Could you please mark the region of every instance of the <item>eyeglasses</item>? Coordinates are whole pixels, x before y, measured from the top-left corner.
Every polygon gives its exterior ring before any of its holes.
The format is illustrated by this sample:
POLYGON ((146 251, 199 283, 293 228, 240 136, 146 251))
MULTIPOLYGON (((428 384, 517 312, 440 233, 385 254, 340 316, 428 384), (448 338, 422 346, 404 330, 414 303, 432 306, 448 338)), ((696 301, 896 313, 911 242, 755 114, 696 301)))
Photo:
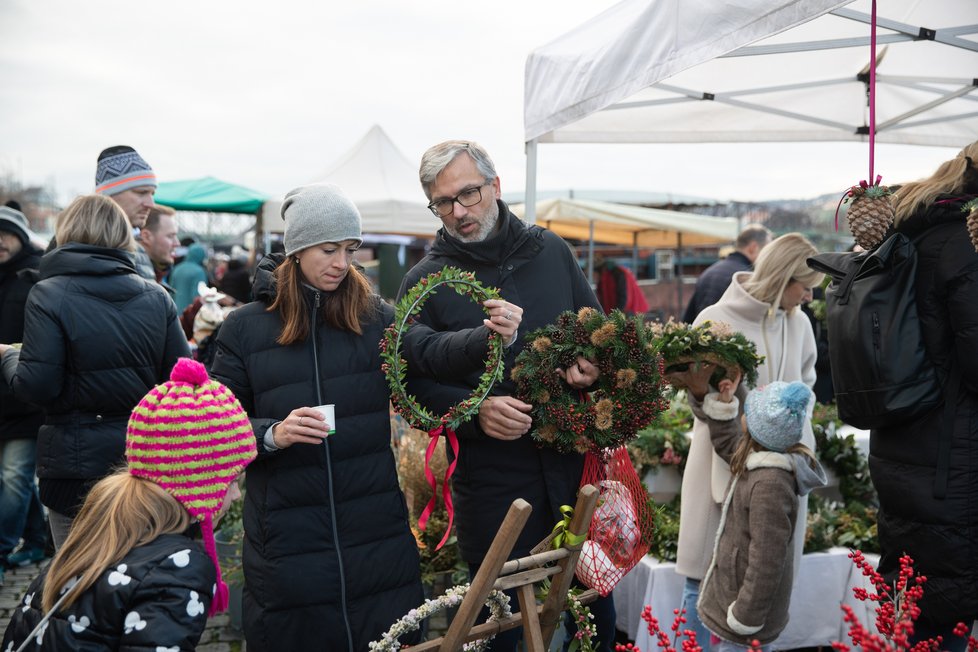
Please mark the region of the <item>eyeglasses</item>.
POLYGON ((465 208, 473 206, 482 201, 481 189, 486 186, 490 185, 491 182, 485 182, 479 186, 471 188, 467 188, 453 198, 446 198, 433 201, 427 206, 435 216, 440 218, 448 216, 452 214, 456 202, 465 208))

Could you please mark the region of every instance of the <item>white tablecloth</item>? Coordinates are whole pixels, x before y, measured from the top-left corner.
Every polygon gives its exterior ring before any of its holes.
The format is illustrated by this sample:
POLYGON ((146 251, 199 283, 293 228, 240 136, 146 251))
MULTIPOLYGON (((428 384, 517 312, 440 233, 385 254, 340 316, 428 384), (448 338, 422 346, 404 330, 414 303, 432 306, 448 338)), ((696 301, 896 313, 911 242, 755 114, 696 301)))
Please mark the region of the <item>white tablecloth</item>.
MULTIPOLYGON (((789 611, 789 624, 774 645, 776 649, 828 646, 834 641, 849 643, 841 605, 846 604, 851 606, 864 625, 871 626, 875 618, 875 603, 858 602, 852 595, 852 587, 872 588, 848 557, 848 549, 836 548, 826 552, 803 555, 799 574, 794 583, 789 611)), ((617 626, 635 640, 636 645, 645 651, 655 651, 657 643, 648 635, 647 624, 639 618, 645 605, 650 605, 662 628, 667 631, 673 621, 673 610, 680 607, 684 578, 676 573, 674 563, 661 563, 651 557, 645 557, 622 581, 613 592, 617 614, 617 626)), ((874 567, 877 562, 876 556, 866 555, 874 567)))

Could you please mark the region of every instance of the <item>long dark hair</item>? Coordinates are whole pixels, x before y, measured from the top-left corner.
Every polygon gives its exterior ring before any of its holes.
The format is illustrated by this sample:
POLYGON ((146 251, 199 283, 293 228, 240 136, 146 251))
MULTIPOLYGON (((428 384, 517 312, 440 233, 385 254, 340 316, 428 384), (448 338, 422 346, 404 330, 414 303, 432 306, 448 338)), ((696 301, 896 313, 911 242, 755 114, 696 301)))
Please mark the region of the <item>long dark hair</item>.
MULTIPOLYGON (((303 288, 303 278, 296 258, 289 256, 275 270, 276 296, 268 311, 278 311, 283 321, 283 328, 276 341, 283 346, 305 341, 309 334, 310 320, 309 309, 303 288)), ((363 274, 352 264, 346 276, 335 291, 326 293, 322 309, 325 323, 336 328, 362 334, 361 320, 368 315, 373 306, 371 286, 363 274)))

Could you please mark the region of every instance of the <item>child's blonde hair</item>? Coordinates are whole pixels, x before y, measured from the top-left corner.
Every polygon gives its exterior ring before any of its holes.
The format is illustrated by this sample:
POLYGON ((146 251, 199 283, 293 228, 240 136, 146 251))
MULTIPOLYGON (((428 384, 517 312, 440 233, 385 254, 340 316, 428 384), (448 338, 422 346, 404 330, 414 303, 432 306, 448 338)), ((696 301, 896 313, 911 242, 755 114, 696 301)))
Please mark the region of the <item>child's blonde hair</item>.
POLYGON ((46 577, 42 605, 45 614, 51 610, 67 585, 78 577, 77 584, 62 604, 61 609, 68 607, 90 587, 94 584, 103 572, 135 548, 147 544, 163 534, 185 532, 191 524, 191 515, 169 494, 154 482, 131 475, 126 468, 99 481, 88 494, 63 546, 55 554, 46 577))

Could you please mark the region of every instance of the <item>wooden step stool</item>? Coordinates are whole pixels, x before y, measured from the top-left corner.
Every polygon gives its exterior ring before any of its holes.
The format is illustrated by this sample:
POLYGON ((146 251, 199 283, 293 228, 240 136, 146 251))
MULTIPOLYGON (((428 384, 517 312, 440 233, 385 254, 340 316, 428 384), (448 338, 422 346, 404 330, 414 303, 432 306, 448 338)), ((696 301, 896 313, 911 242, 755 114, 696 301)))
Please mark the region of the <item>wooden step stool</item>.
MULTIPOLYGON (((566 606, 567 594, 573 580, 582 544, 570 545, 567 540, 577 537, 565 537, 562 548, 552 549, 553 534, 536 546, 527 557, 506 562, 532 510, 526 501, 517 498, 512 504, 489 550, 445 635, 409 648, 413 652, 425 652, 436 650, 443 652, 458 652, 465 643, 522 626, 524 645, 527 652, 546 652, 566 606), (492 589, 501 590, 517 589, 519 611, 508 618, 475 626, 475 622, 492 589), (536 603, 535 584, 551 577, 550 589, 541 606, 536 603), (543 567, 555 562, 554 566, 543 567)), ((580 489, 568 533, 579 536, 586 534, 599 496, 599 490, 591 484, 580 489)), ((577 598, 582 603, 592 602, 599 594, 591 588, 577 598)))

